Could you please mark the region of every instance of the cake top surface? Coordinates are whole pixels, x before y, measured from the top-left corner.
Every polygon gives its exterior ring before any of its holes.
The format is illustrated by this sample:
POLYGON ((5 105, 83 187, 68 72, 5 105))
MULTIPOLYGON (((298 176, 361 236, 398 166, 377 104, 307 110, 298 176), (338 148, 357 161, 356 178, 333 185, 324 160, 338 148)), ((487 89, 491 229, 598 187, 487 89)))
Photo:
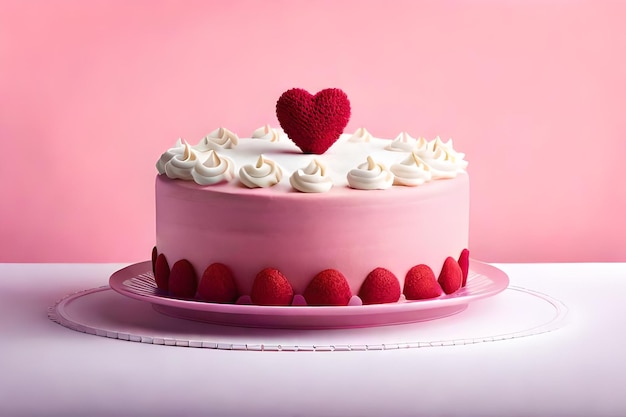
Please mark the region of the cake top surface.
POLYGON ((343 134, 323 155, 304 154, 287 136, 282 129, 266 125, 256 130, 247 138, 240 138, 234 133, 224 128, 218 128, 193 145, 179 138, 174 146, 162 154, 156 165, 159 174, 174 179, 192 181, 201 186, 229 185, 240 188, 271 188, 273 192, 292 192, 319 193, 342 189, 378 190, 399 186, 417 186, 433 180, 452 178, 465 171, 467 164, 462 153, 455 151, 451 140, 414 138, 404 131, 394 139, 374 138, 364 127, 351 134, 343 134))

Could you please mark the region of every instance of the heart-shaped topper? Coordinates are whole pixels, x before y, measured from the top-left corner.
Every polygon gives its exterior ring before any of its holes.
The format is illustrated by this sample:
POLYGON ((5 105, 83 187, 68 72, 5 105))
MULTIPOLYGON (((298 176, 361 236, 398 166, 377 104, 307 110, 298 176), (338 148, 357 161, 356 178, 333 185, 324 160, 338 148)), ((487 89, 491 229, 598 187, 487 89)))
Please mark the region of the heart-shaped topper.
POLYGON ((281 126, 290 139, 305 153, 322 154, 340 137, 349 120, 351 112, 350 103, 347 96, 342 90, 334 88, 324 89, 313 95, 303 89, 293 88, 283 93, 278 100, 276 106, 276 115, 281 126))

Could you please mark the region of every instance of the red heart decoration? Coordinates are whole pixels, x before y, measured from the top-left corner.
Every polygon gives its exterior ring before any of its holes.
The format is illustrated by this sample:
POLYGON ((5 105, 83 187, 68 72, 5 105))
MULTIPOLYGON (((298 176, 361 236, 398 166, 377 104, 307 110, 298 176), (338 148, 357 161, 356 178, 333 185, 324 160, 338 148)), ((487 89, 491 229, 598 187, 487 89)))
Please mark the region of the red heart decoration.
POLYGON ((334 88, 324 89, 313 95, 302 89, 294 88, 282 93, 276 105, 276 115, 281 126, 290 139, 305 153, 322 154, 339 138, 347 124, 351 115, 350 104, 347 96, 342 90, 334 88))

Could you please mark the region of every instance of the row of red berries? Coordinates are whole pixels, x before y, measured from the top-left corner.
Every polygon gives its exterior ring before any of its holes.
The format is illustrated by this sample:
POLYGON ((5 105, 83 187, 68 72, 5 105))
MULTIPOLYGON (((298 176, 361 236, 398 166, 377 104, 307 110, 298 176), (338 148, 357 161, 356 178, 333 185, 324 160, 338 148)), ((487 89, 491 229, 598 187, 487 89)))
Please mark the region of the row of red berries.
MULTIPOLYGON (((396 275, 384 268, 376 268, 369 273, 357 293, 363 304, 378 304, 398 302, 402 292, 407 300, 430 299, 455 292, 466 284, 469 268, 469 250, 464 248, 457 260, 449 256, 445 261, 437 278, 429 266, 422 264, 414 266, 407 272, 402 291, 396 275)), ((235 303, 240 295, 232 272, 225 264, 213 263, 206 268, 199 280, 191 263, 184 259, 178 261, 170 268, 164 254, 158 254, 156 246, 152 252, 152 266, 156 284, 159 289, 174 297, 185 298, 197 298, 208 302, 221 303, 235 303)), ((351 290, 345 277, 339 270, 327 269, 318 273, 310 282, 302 295, 309 306, 347 306, 352 296, 351 290)), ((276 268, 265 268, 257 274, 253 283, 250 295, 251 304, 285 306, 293 304, 294 292, 287 278, 276 268)))

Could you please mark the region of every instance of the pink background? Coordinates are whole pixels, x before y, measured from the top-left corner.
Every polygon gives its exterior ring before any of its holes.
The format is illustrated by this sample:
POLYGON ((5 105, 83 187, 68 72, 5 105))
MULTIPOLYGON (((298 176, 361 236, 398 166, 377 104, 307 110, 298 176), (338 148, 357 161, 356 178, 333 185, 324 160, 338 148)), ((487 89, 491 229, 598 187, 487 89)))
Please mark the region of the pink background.
POLYGON ((0 245, 0 262, 132 262, 148 259, 154 240, 154 162, 179 136, 193 142, 220 125, 246 136, 265 123, 276 125, 274 102, 284 90, 297 86, 314 92, 327 87, 341 87, 350 97, 353 115, 347 131, 364 126, 376 136, 393 137, 404 130, 415 136, 454 138, 455 146, 468 155, 472 185, 470 245, 474 258, 494 262, 583 261, 626 261, 626 191, 623 161, 626 154, 626 30, 626 2, 614 1, 211 1, 5 1, 0 3, 0 135, 2 139, 0 245))

